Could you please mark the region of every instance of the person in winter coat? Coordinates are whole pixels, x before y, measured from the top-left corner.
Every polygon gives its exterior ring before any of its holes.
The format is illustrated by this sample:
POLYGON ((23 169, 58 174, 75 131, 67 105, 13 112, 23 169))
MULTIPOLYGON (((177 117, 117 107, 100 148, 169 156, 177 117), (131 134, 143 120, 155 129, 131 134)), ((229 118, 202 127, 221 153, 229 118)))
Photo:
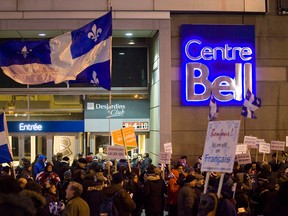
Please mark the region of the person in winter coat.
POLYGON ((38 162, 34 165, 33 170, 33 178, 36 179, 36 177, 39 173, 43 171, 45 167, 46 156, 44 155, 40 155, 38 159, 38 162))
POLYGON ((132 212, 136 207, 136 205, 132 199, 130 195, 123 187, 124 182, 124 178, 121 173, 117 172, 112 175, 112 184, 107 187, 103 188, 104 197, 111 197, 117 193, 119 194, 114 197, 114 203, 118 211, 118 214, 122 216, 130 216, 132 212))
POLYGON ((156 170, 160 168, 157 168, 152 164, 147 167, 146 180, 143 187, 144 199, 145 199, 144 204, 144 205, 146 216, 158 216, 163 215, 164 207, 164 195, 167 191, 167 188, 164 181, 160 176, 156 174, 155 170, 156 168, 156 170))
POLYGON ((66 205, 64 210, 62 214, 62 216, 89 216, 90 214, 90 209, 86 201, 85 201, 80 197, 82 194, 83 190, 83 186, 80 184, 76 182, 70 182, 66 190, 66 197, 68 201, 67 205, 66 205))
POLYGON ((167 199, 168 209, 168 216, 172 216, 177 215, 178 209, 178 197, 180 189, 179 180, 179 174, 178 170, 174 169, 172 169, 170 175, 170 177, 168 181, 168 191, 167 195, 168 195, 167 199))
POLYGON ((198 214, 194 214, 193 207, 194 209, 195 200, 196 196, 194 188, 197 181, 196 182, 196 177, 192 175, 188 175, 185 179, 184 182, 184 186, 180 189, 179 193, 178 204, 178 216, 195 216, 198 214))

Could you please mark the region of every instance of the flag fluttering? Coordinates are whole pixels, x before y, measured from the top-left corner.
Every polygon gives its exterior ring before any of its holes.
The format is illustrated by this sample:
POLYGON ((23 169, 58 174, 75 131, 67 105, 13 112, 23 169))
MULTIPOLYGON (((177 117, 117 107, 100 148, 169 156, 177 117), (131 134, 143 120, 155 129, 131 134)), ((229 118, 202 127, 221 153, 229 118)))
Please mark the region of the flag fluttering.
POLYGON ((252 118, 256 119, 257 118, 255 114, 254 113, 256 110, 260 108, 262 103, 261 98, 257 97, 248 89, 246 95, 246 97, 243 104, 241 115, 248 118, 252 118))
POLYGON ((8 136, 8 132, 6 118, 4 113, 1 113, 0 116, 0 163, 9 163, 13 161, 12 152, 9 143, 8 136))
POLYGON ((211 93, 209 105, 209 113, 208 117, 209 121, 211 121, 215 120, 218 116, 218 112, 219 112, 215 99, 213 94, 211 93))
POLYGON ((95 85, 104 87, 106 89, 110 90, 111 53, 112 47, 112 13, 111 11, 80 28, 48 40, 32 41, 7 41, 0 44, 0 66, 5 74, 17 82, 24 84, 41 84, 51 82, 60 83, 69 80, 75 80, 79 77, 79 81, 87 81, 95 85))

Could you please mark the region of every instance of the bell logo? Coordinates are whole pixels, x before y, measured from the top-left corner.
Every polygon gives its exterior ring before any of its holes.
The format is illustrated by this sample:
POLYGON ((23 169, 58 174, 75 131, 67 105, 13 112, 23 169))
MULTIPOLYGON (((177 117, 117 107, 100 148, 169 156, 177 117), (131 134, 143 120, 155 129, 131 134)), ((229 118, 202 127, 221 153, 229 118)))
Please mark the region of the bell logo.
POLYGON ((203 25, 183 24, 181 27, 181 49, 182 53, 181 58, 181 97, 183 105, 207 105, 212 92, 215 99, 221 105, 238 106, 242 106, 248 88, 255 93, 255 26, 249 25, 203 25))
POLYGON ((209 78, 209 68, 205 64, 192 62, 186 64, 186 100, 195 102, 209 99, 212 91, 216 99, 220 101, 225 102, 230 101, 234 99, 238 101, 242 100, 248 88, 252 90, 252 65, 249 63, 245 63, 244 66, 240 63, 235 63, 235 79, 228 76, 220 76, 216 78, 211 82, 208 78, 209 78), (201 87, 199 88, 202 89, 202 92, 196 92, 197 87, 201 87), (195 74, 200 74, 199 76, 195 76, 195 74), (244 81, 242 80, 244 76, 244 81))

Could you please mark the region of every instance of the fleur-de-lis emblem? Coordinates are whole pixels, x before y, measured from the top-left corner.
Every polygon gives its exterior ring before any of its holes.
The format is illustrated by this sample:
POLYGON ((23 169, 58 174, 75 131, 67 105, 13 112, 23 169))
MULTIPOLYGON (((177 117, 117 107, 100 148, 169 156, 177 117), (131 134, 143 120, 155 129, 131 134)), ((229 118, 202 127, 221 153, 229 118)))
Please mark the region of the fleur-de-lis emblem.
POLYGON ((97 75, 96 71, 93 71, 92 76, 92 80, 90 80, 90 83, 94 83, 93 84, 98 86, 99 84, 100 83, 98 78, 97 75))
POLYGON ((28 50, 26 46, 24 46, 21 51, 21 55, 22 54, 25 59, 31 51, 32 51, 32 49, 28 50))
POLYGON ((95 43, 102 32, 102 28, 98 28, 98 30, 96 25, 95 23, 92 27, 91 32, 88 33, 88 38, 92 39, 92 41, 93 39, 95 43))

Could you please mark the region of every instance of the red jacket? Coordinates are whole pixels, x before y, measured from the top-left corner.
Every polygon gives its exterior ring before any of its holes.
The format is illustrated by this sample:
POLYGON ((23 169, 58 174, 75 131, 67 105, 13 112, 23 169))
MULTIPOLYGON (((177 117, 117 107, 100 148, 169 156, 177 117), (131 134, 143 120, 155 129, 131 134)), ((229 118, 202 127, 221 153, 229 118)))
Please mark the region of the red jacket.
POLYGON ((172 175, 169 180, 168 183, 168 194, 167 201, 168 205, 177 205, 178 203, 178 196, 180 188, 180 185, 178 185, 177 181, 179 177, 179 173, 178 170, 172 169, 171 174, 172 175))

